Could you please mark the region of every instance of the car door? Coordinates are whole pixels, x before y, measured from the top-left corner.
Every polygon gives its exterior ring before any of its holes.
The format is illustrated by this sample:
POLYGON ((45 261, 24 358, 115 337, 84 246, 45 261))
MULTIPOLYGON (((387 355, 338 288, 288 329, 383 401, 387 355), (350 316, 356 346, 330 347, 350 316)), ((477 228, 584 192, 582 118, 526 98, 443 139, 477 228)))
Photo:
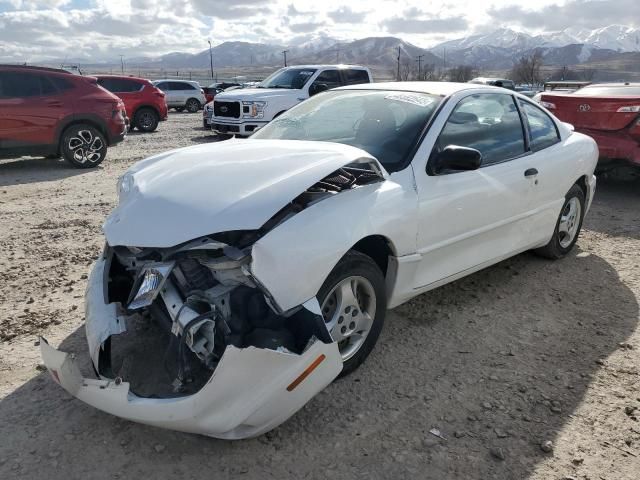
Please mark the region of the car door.
POLYGON ((521 117, 513 96, 507 93, 472 93, 463 98, 456 104, 436 139, 425 171, 416 172, 416 185, 418 190, 419 208, 417 250, 421 258, 416 273, 415 288, 421 289, 441 284, 522 251, 530 244, 527 222, 532 181, 523 174, 530 167, 521 117), (433 173, 434 157, 450 144, 477 149, 483 156, 481 166, 478 170, 446 172, 442 174, 433 173))
POLYGON ((0 73, 0 147, 6 150, 51 145, 55 143, 55 134, 57 123, 71 107, 63 101, 62 94, 46 76, 38 73, 5 71, 0 73))
POLYGON ((531 230, 532 240, 536 239, 541 242, 547 241, 554 230, 558 215, 566 194, 566 184, 558 179, 573 179, 575 168, 572 155, 562 142, 561 137, 556 124, 551 117, 536 104, 519 98, 518 102, 524 119, 529 139, 531 178, 534 182, 530 198, 530 207, 533 213, 531 220, 531 230))

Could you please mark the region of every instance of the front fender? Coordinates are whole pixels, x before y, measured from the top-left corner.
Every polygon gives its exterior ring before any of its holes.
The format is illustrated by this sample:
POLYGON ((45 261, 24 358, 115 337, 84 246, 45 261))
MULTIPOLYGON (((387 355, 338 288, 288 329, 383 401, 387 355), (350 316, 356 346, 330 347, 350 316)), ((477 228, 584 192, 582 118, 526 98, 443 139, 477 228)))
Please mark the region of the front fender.
POLYGON ((253 245, 252 254, 251 273, 268 292, 282 311, 286 311, 314 297, 333 268, 346 252, 362 238, 372 235, 381 235, 391 240, 398 256, 416 252, 417 225, 415 221, 417 213, 417 195, 413 186, 413 172, 410 167, 393 174, 384 182, 372 184, 337 194, 311 206, 279 225, 253 245))

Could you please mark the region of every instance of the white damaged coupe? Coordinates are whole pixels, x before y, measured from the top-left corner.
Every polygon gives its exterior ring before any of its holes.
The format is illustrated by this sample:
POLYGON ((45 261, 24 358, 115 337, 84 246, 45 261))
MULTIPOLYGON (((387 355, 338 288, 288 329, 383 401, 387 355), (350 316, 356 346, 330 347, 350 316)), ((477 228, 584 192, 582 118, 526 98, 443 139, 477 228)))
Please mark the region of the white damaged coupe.
POLYGON ((41 354, 54 379, 76 398, 113 415, 152 425, 232 439, 256 436, 281 424, 342 373, 352 372, 369 355, 382 329, 386 311, 415 296, 531 248, 550 258, 564 257, 574 246, 595 191, 596 144, 525 97, 501 88, 466 84, 420 82, 358 85, 320 93, 283 114, 247 140, 233 140, 170 151, 138 162, 119 181, 119 204, 104 224, 106 247, 91 272, 86 297, 86 335, 96 378, 83 377, 72 355, 59 351, 41 340, 41 354))

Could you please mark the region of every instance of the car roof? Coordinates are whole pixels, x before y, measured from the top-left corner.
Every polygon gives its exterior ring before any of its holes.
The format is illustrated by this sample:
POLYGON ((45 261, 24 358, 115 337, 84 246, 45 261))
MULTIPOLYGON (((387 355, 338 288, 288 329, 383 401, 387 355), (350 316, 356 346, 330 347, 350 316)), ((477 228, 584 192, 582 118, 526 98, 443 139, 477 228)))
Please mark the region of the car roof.
POLYGON ((168 78, 170 79, 160 79, 152 80, 152 83, 165 82, 180 82, 192 84, 200 84, 196 81, 181 79, 172 79, 168 78))
POLYGON ((109 78, 120 79, 129 80, 148 81, 147 79, 140 77, 124 75, 104 74, 90 74, 89 76, 95 77, 98 78, 109 78))
POLYGON ((630 87, 634 88, 633 87, 637 88, 640 87, 640 83, 621 82, 615 83, 611 82, 613 83, 593 83, 582 88, 596 88, 603 87, 607 88, 630 87))
POLYGON ((504 92, 504 88, 481 84, 477 84, 450 82, 439 82, 416 81, 412 82, 388 82, 359 84, 341 87, 334 90, 360 90, 364 89, 371 90, 404 91, 416 92, 432 94, 444 96, 448 96, 463 90, 472 90, 483 89, 504 92))
POLYGON ((72 73, 66 70, 62 69, 48 67, 36 66, 19 65, 11 64, 0 64, 0 68, 7 67, 13 69, 41 71, 71 75, 73 75, 72 73))
POLYGON ((317 68, 315 69, 322 68, 335 68, 339 69, 352 68, 368 70, 368 68, 360 65, 340 64, 305 64, 303 65, 290 65, 283 68, 317 68))

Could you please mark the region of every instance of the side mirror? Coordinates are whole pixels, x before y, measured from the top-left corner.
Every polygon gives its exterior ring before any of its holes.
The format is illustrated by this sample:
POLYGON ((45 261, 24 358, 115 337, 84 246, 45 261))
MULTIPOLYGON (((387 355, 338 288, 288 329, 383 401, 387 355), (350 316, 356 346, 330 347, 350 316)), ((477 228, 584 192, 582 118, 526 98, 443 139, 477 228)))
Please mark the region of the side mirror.
POLYGON ((309 96, 312 96, 322 92, 328 90, 328 85, 320 83, 313 83, 309 88, 309 96))
POLYGON ((437 175, 444 171, 463 171, 476 170, 481 166, 482 156, 481 152, 475 149, 471 148, 454 145, 449 145, 442 150, 435 158, 435 164, 434 171, 437 175))

